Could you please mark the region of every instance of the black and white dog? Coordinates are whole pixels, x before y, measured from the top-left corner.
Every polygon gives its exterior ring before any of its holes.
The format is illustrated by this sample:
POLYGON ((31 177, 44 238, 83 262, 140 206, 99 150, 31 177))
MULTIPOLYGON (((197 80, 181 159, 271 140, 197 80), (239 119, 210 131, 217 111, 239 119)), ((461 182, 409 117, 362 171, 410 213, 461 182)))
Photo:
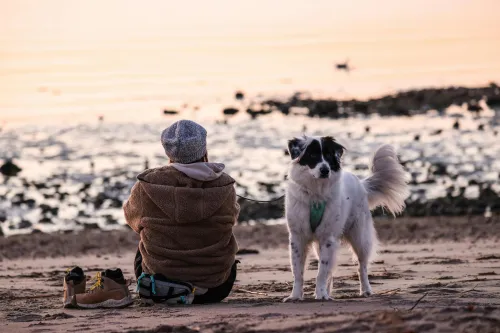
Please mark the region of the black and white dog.
POLYGON ((329 300, 332 275, 332 271, 335 265, 336 253, 341 241, 345 240, 351 247, 359 262, 360 296, 370 296, 372 292, 368 278, 367 268, 372 254, 377 243, 377 239, 370 210, 378 206, 384 207, 393 214, 400 213, 404 208, 404 201, 409 192, 406 180, 406 174, 399 162, 394 148, 389 145, 383 145, 375 153, 372 163, 372 176, 362 180, 350 173, 342 170, 341 161, 345 148, 332 137, 306 137, 289 140, 288 147, 292 160, 289 170, 286 197, 286 215, 290 237, 290 248, 291 262, 294 281, 292 294, 283 301, 303 300, 303 282, 304 268, 308 250, 312 244, 319 258, 319 268, 316 280, 315 298, 319 300, 329 300))

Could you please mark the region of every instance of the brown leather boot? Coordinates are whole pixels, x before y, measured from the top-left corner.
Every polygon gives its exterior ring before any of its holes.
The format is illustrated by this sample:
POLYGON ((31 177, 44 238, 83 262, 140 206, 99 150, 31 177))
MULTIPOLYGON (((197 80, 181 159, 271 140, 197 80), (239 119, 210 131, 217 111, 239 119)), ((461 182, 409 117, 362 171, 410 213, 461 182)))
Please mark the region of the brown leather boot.
POLYGON ((133 303, 133 301, 130 295, 126 281, 121 270, 120 269, 112 270, 105 270, 107 271, 97 273, 95 279, 95 283, 86 294, 79 294, 75 295, 73 305, 79 308, 120 308, 125 307, 133 303))
POLYGON ((77 266, 67 271, 63 281, 64 292, 63 301, 63 308, 71 307, 72 300, 74 295, 79 294, 84 294, 86 287, 86 277, 83 271, 80 267, 77 266))

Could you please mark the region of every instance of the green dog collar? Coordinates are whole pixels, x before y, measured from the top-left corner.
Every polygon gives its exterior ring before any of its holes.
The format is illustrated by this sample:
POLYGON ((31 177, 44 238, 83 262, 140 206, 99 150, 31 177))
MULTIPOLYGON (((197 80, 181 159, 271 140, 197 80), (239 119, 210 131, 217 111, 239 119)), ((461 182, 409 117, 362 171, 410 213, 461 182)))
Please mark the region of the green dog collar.
POLYGON ((310 225, 312 232, 316 232, 315 231, 320 224, 325 210, 326 204, 325 200, 321 202, 311 202, 310 205, 310 225))

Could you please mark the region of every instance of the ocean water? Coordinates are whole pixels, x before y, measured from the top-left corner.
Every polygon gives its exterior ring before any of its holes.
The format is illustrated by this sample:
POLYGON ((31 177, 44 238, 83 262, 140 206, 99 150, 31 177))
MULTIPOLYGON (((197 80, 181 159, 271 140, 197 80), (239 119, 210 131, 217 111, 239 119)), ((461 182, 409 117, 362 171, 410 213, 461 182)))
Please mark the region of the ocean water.
POLYGON ((454 85, 485 85, 492 81, 500 82, 500 0, 385 0, 317 1, 294 0, 214 1, 126 0, 1 0, 0 5, 0 160, 11 158, 24 170, 17 176, 0 183, 0 229, 4 235, 97 227, 104 229, 120 227, 125 223, 121 207, 135 181, 135 175, 145 168, 164 165, 167 161, 159 142, 161 130, 179 117, 201 122, 208 130, 209 155, 212 160, 226 163, 227 172, 236 179, 238 194, 266 200, 283 193, 285 176, 289 159, 284 153, 288 139, 300 134, 333 135, 349 149, 344 158, 345 168, 361 177, 368 176, 369 157, 380 143, 389 143, 396 146, 413 181, 410 200, 431 200, 445 196, 448 188, 466 188, 465 197, 473 199, 479 197, 482 182, 500 194, 498 128, 487 125, 494 113, 489 109, 477 120, 458 106, 449 111, 462 114, 460 132, 452 129, 455 118, 431 113, 410 118, 356 118, 340 120, 320 119, 275 113, 251 121, 243 112, 229 119, 228 125, 221 122, 223 107, 232 106, 243 108, 253 101, 305 91, 317 96, 339 98, 365 98, 407 89, 454 85), (348 60, 352 71, 336 71, 334 64, 348 60), (433 165, 446 165, 446 174, 434 174, 433 165), (181 111, 178 116, 164 116, 162 111, 167 108, 181 111), (235 90, 245 91, 245 101, 234 101, 235 90), (485 131, 477 131, 478 125, 486 125, 485 131))
POLYGON ((220 107, 233 103, 234 90, 241 89, 249 96, 286 95, 298 90, 312 92, 318 95, 343 98, 372 96, 415 87, 457 85, 477 85, 500 80, 500 27, 496 15, 500 10, 500 2, 492 0, 378 1, 359 0, 346 2, 319 0, 313 4, 306 1, 185 1, 145 1, 3 0, 0 4, 0 123, 65 121, 72 123, 79 119, 107 115, 122 119, 129 116, 155 115, 165 108, 208 108, 214 117, 220 116, 220 107), (347 60, 353 69, 349 73, 336 71, 333 64, 347 60))
MULTIPOLYGON (((284 180, 290 159, 285 153, 288 139, 301 135, 305 127, 310 135, 333 135, 347 150, 343 158, 343 168, 362 178, 370 175, 369 165, 371 156, 381 144, 391 144, 396 147, 411 181, 409 202, 428 202, 446 196, 451 187, 453 196, 459 195, 461 188, 465 189, 464 198, 476 199, 480 196, 483 185, 488 185, 495 193, 500 194, 500 175, 498 127, 486 126, 485 131, 477 131, 477 125, 486 123, 493 114, 488 110, 481 119, 474 119, 468 111, 452 110, 463 113, 460 130, 451 129, 456 118, 434 114, 414 116, 410 122, 408 117, 381 118, 376 116, 338 120, 326 119, 319 120, 299 115, 284 116, 278 112, 249 121, 247 114, 239 114, 229 120, 228 124, 207 120, 203 122, 209 134, 207 140, 209 159, 226 164, 226 172, 236 180, 237 194, 260 200, 267 200, 283 195, 286 185, 284 180), (436 173, 436 165, 445 170, 436 173), (369 133, 364 130, 368 125, 371 129, 369 133)), ((0 182, 0 230, 5 235, 28 233, 37 230, 44 232, 90 228, 112 229, 122 227, 125 223, 122 206, 136 180, 136 175, 145 169, 162 166, 169 163, 160 144, 159 136, 165 124, 181 116, 168 116, 164 122, 135 121, 131 122, 96 122, 74 126, 58 125, 24 125, 3 131, 0 137, 0 160, 10 156, 24 170, 17 176, 0 182)), ((240 216, 242 222, 284 223, 284 219, 256 221, 240 216)))

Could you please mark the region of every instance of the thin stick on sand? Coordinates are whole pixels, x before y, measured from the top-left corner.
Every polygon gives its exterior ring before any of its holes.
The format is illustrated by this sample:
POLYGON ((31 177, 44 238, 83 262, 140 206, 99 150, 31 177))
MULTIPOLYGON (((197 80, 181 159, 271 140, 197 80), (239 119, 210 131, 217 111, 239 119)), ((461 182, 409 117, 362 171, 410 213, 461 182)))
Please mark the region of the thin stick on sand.
POLYGON ((12 299, 31 299, 44 298, 57 297, 61 295, 59 294, 49 294, 45 295, 41 295, 25 296, 15 297, 17 296, 11 296, 12 299))
POLYGON ((475 288, 479 285, 477 284, 475 285, 473 285, 475 286, 471 289, 463 291, 460 293, 461 296, 466 293, 473 291, 475 291, 475 288))
POLYGON ((395 288, 397 289, 388 290, 377 293, 377 295, 382 295, 391 293, 395 293, 401 291, 401 288, 395 288))
POLYGON ((426 292, 422 297, 420 297, 412 307, 412 308, 409 309, 409 311, 412 311, 421 301, 424 297, 426 297, 429 292, 430 291, 426 292))
POLYGON ((235 289, 234 292, 238 293, 236 292, 246 293, 260 295, 264 296, 268 296, 268 294, 259 292, 256 292, 244 289, 238 288, 240 289, 235 289))

